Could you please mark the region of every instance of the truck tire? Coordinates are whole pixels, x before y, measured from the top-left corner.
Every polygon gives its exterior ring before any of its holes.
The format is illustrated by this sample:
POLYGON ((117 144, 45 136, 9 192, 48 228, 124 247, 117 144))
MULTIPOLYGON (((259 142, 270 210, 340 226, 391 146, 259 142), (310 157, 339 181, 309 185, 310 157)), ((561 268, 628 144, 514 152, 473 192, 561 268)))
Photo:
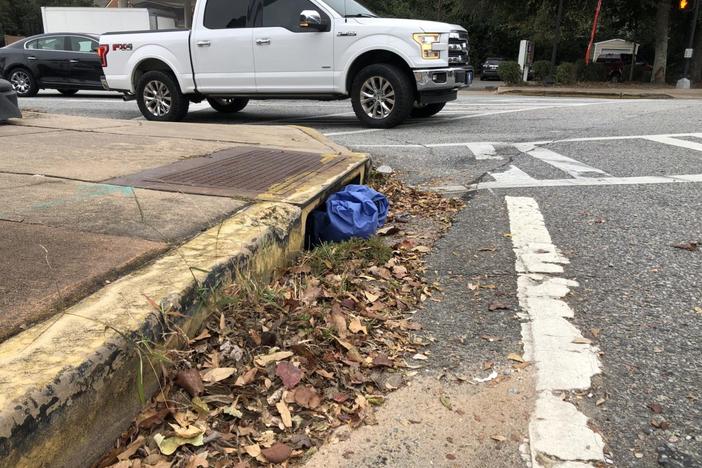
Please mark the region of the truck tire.
POLYGON ((180 121, 187 115, 190 102, 182 93, 177 82, 173 76, 167 73, 160 71, 150 71, 143 74, 138 82, 136 93, 138 105, 142 114, 147 120, 156 121, 180 121))
POLYGON ((353 80, 351 88, 351 98, 354 111, 359 120, 369 127, 376 128, 392 128, 402 123, 410 116, 415 100, 415 92, 413 84, 408 76, 400 69, 392 65, 382 64, 372 64, 362 69, 353 80))
POLYGON ((39 91, 39 86, 31 71, 23 67, 19 67, 13 69, 8 75, 7 79, 11 84, 16 93, 20 97, 32 97, 37 95, 39 91))
POLYGON ((434 104, 421 105, 417 105, 412 109, 411 116, 417 118, 426 118, 431 117, 436 114, 443 110, 447 103, 432 103, 434 104))
POLYGON ((249 103, 249 99, 243 98, 226 98, 213 97, 209 98, 206 98, 211 107, 219 112, 224 113, 235 113, 240 111, 244 109, 249 103))

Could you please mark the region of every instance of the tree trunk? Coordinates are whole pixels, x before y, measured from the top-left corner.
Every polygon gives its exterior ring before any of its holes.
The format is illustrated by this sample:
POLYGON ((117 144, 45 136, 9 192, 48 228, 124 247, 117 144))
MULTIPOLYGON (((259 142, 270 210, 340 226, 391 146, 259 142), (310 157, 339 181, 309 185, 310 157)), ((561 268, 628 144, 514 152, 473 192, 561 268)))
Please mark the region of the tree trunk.
POLYGON ((691 78, 694 83, 698 83, 702 81, 702 13, 700 13, 700 17, 698 19, 698 24, 696 34, 695 44, 694 49, 695 49, 694 54, 692 67, 691 74, 691 78))
POLYGON ((672 8, 672 0, 658 0, 656 19, 655 38, 655 56, 651 81, 654 83, 661 84, 665 84, 666 80, 666 75, 668 48, 668 44, 670 24, 670 12, 672 8))

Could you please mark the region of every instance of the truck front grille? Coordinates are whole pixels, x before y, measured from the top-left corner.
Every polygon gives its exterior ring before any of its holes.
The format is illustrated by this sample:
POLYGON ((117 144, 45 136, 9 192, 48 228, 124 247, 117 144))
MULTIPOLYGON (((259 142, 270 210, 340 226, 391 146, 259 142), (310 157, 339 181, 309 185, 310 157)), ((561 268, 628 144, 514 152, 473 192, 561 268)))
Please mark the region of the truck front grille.
POLYGON ((461 31, 454 31, 450 33, 449 40, 449 65, 469 65, 469 45, 467 32, 461 31))

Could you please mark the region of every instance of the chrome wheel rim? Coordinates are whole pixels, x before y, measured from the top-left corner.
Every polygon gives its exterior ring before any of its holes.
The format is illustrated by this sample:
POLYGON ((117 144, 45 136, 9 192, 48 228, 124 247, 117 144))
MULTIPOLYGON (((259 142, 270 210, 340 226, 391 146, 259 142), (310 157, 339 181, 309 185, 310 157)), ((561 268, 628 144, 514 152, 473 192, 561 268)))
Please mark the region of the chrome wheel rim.
POLYGON ((149 112, 156 117, 161 117, 168 114, 170 112, 172 104, 172 96, 167 86, 163 82, 157 81, 151 81, 145 86, 143 94, 144 102, 149 112))
POLYGON ((23 71, 14 71, 10 78, 10 82, 14 90, 19 94, 23 95, 28 93, 31 87, 31 79, 27 73, 23 71))
POLYGON ((395 92, 391 83, 386 79, 380 76, 375 76, 366 80, 362 86, 360 93, 361 104, 366 115, 374 119, 380 120, 385 119, 391 115, 395 106, 395 92))

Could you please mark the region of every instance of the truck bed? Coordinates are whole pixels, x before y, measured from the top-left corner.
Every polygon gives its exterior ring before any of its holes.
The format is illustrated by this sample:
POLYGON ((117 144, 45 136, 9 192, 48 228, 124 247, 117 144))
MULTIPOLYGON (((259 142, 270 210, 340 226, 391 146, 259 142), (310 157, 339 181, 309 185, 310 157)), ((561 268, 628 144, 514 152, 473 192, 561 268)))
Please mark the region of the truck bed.
POLYGON ((100 39, 100 44, 108 45, 109 49, 106 57, 107 65, 103 70, 110 89, 135 93, 133 80, 134 75, 124 75, 125 72, 138 71, 138 65, 145 60, 157 57, 167 65, 174 72, 182 90, 186 93, 194 89, 194 85, 190 57, 190 30, 178 29, 174 30, 163 30, 136 32, 116 32, 103 34, 100 39))

